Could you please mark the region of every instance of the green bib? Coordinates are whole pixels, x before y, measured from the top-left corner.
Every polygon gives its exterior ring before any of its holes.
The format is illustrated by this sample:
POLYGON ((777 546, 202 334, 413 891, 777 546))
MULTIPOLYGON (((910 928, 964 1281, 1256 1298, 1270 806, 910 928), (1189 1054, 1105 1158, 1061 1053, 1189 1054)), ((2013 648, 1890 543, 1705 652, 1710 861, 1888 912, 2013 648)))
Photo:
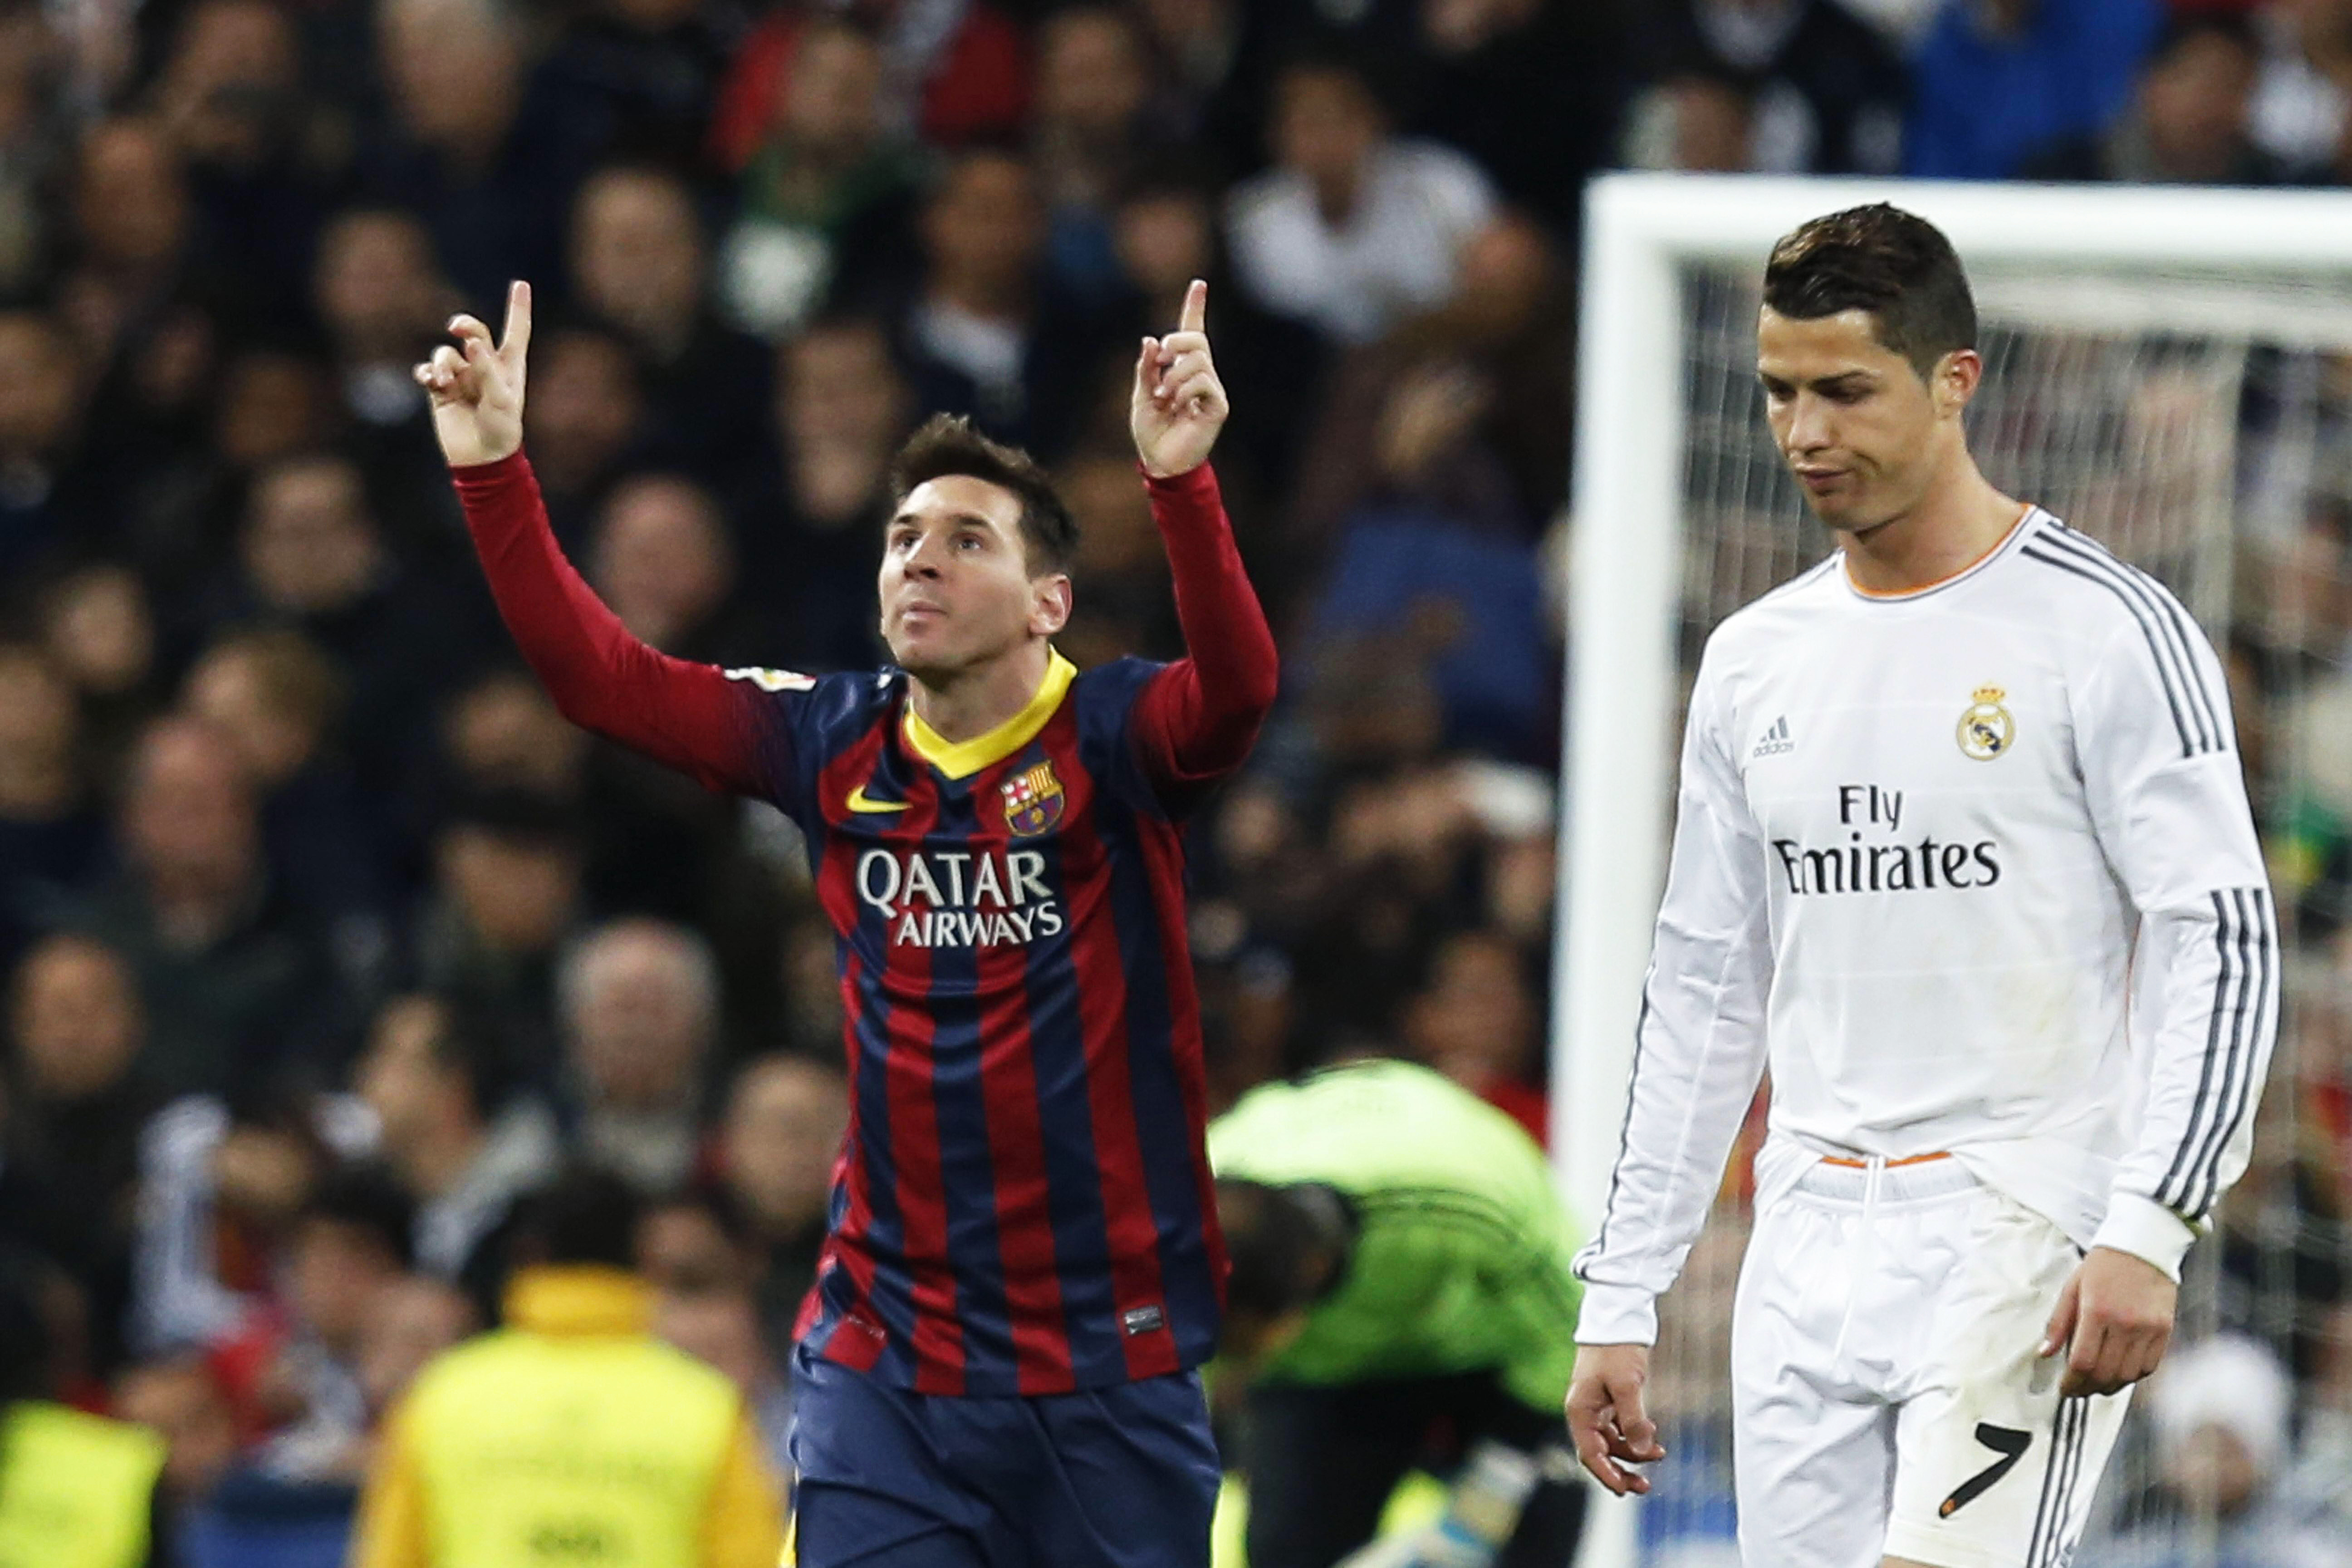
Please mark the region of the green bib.
POLYGON ((425 1489, 436 1568, 697 1568, 708 1499, 741 1415, 740 1395, 720 1373, 669 1347, 638 1336, 553 1336, 501 1331, 458 1348, 429 1369, 412 1392, 405 1418, 425 1489))
POLYGON ((147 1429, 42 1403, 25 1402, 9 1405, 0 1415, 0 1568, 137 1568, 148 1555, 152 1491, 166 1456, 163 1440, 147 1429))

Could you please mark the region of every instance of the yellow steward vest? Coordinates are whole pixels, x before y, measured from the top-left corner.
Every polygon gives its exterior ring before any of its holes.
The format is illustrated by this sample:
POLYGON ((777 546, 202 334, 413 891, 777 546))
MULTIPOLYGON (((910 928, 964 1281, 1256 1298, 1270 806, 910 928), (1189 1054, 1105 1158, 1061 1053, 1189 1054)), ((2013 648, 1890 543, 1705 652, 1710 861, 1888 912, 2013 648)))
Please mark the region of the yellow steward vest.
POLYGON ((493 1332, 449 1352, 427 1369, 412 1388, 402 1417, 423 1489, 435 1568, 697 1568, 708 1500, 742 1415, 740 1394, 721 1373, 640 1331, 582 1332, 580 1321, 609 1311, 616 1277, 599 1270, 548 1269, 521 1277, 534 1300, 510 1300, 509 1321, 573 1320, 552 1334, 527 1327, 493 1332))
POLYGON ((85 1415, 57 1405, 21 1401, 0 1412, 0 1568, 135 1568, 148 1558, 152 1491, 165 1458, 165 1443, 147 1428, 85 1415))

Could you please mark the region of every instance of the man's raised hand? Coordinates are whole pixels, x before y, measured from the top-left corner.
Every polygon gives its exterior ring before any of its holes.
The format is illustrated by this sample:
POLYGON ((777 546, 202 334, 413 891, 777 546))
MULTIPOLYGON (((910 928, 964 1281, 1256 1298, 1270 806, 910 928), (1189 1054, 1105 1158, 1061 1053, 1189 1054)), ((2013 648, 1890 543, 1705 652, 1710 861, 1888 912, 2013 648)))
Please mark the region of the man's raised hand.
POLYGON ((530 285, 519 279, 510 285, 502 334, 495 345, 484 323, 469 313, 452 318, 448 329, 457 342, 436 348, 429 361, 414 368, 415 378, 428 392, 436 433, 447 463, 457 468, 502 459, 521 447, 526 360, 531 328, 530 285))
POLYGON ((1189 471, 1205 460, 1230 410, 1224 389, 1215 372, 1205 331, 1207 284, 1195 279, 1188 288, 1178 331, 1162 339, 1143 338, 1130 402, 1130 426, 1139 459, 1148 473, 1161 479, 1189 471))

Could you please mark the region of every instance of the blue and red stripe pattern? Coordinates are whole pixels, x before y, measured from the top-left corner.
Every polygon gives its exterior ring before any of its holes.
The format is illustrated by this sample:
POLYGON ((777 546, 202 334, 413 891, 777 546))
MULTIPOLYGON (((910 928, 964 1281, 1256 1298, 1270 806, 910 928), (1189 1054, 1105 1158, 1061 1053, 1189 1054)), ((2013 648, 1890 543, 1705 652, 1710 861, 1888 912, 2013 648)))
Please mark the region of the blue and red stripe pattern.
POLYGON ((1030 741, 963 778, 950 777, 913 752, 905 736, 903 677, 825 677, 809 694, 781 696, 806 796, 786 803, 806 826, 819 898, 839 933, 855 1122, 833 1195, 835 1224, 801 1329, 814 1352, 921 1393, 1039 1395, 1177 1372, 1206 1359, 1215 1339, 1224 1265, 1202 1149, 1206 1116, 1200 1027, 1184 931, 1181 829, 1139 763, 1129 719, 1161 667, 1126 660, 1073 679, 1059 705, 1030 741))
POLYGON ((1225 1268, 1205 1150, 1205 1082, 1185 922, 1182 816, 1205 788, 1240 766, 1276 694, 1276 656, 1207 467, 1147 482, 1191 656, 1168 666, 1127 659, 1080 675, 1049 649, 1045 680, 1024 713, 982 740, 948 747, 911 713, 909 678, 898 669, 816 677, 761 668, 725 670, 662 655, 632 637, 560 553, 527 461, 520 454, 455 475, 485 573, 514 638, 567 718, 728 791, 772 800, 803 828, 819 898, 837 935, 853 1114, 831 1196, 830 1236, 800 1328, 815 1354, 926 1394, 1037 1395, 1111 1385, 1196 1366, 1214 1347, 1225 1268))

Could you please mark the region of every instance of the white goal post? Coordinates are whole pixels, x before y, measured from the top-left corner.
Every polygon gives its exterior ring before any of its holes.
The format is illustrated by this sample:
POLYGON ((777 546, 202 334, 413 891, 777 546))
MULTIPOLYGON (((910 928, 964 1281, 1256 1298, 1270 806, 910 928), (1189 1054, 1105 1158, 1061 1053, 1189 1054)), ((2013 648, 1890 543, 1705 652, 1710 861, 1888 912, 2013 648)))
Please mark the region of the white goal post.
MULTIPOLYGON (((1550 1065, 1552 1150, 1566 1195, 1586 1226, 1598 1223, 1621 1131, 1641 991, 1674 809, 1685 494, 1689 314, 1684 286, 1694 267, 1735 268, 1758 276, 1772 242, 1807 218, 1864 203, 1889 200, 1935 222, 1949 237, 1985 299, 2002 278, 2046 273, 2057 281, 2028 289, 2013 314, 2096 329, 2117 290, 2101 286, 2100 274, 2126 280, 2131 310, 2118 330, 2163 331, 2176 309, 2191 329, 2311 347, 2352 345, 2352 193, 1844 181, 1621 174, 1594 181, 1586 199, 1558 896, 1550 1065)), ((1581 1560, 1586 1568, 1619 1568, 1634 1561, 1626 1509, 1602 1509, 1581 1560)))

